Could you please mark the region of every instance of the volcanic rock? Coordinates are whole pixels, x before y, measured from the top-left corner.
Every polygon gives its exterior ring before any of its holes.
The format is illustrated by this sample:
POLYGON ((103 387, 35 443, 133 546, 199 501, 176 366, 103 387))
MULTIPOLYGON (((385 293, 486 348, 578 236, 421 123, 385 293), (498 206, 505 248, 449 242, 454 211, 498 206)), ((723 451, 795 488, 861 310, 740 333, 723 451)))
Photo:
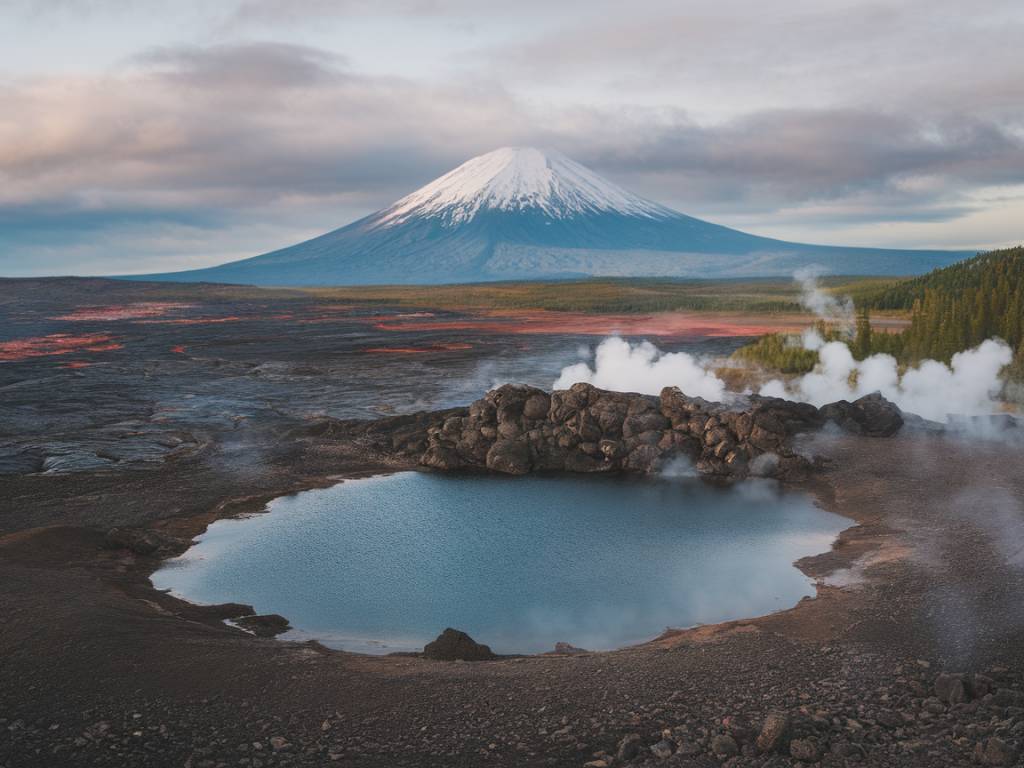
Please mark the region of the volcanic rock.
POLYGON ((744 743, 749 742, 755 739, 757 732, 745 718, 741 716, 729 716, 723 719, 722 724, 726 729, 729 735, 733 737, 738 743, 744 743))
POLYGON ((791 755, 794 759, 806 762, 817 762, 820 758, 821 752, 816 742, 810 739, 793 739, 790 743, 789 750, 791 755))
POLYGON ((446 470, 452 470, 461 467, 463 463, 458 453, 454 447, 444 445, 436 444, 428 447, 421 458, 420 463, 425 466, 437 469, 446 470))
POLYGON ((887 400, 879 393, 875 392, 860 398, 852 403, 842 400, 821 407, 821 413, 824 418, 835 423, 846 432, 874 437, 888 437, 894 435, 904 424, 902 413, 896 405, 887 400))
POLYGON ((1008 766, 1014 764, 1017 758, 1017 749, 1000 738, 992 736, 983 743, 979 743, 975 750, 975 759, 985 765, 994 766, 1008 766))
POLYGON ((286 618, 278 614, 267 614, 265 615, 257 615, 245 616, 235 619, 236 624, 260 637, 273 637, 292 628, 286 618))
POLYGON ((783 751, 788 742, 791 726, 791 720, 787 713, 780 711, 772 711, 768 713, 756 742, 758 749, 763 752, 783 751))
POLYGON ((714 754, 720 757, 731 757, 739 753, 739 749, 736 740, 731 736, 723 734, 719 734, 714 737, 711 742, 711 749, 714 754))
POLYGON ((482 469, 519 476, 533 471, 658 473, 668 462, 682 459, 704 474, 741 478, 751 474, 790 480, 802 480, 813 468, 812 463, 792 446, 795 436, 819 429, 831 419, 846 430, 873 437, 892 435, 903 423, 900 410, 876 393, 851 403, 842 401, 819 408, 777 398, 750 396, 722 404, 688 396, 675 387, 664 388, 658 397, 604 390, 583 382, 551 393, 525 385, 507 384, 490 391, 468 407, 379 419, 370 423, 322 421, 308 428, 319 437, 346 436, 374 443, 383 454, 418 457, 421 465, 439 470, 482 469))
POLYGON ((531 469, 530 452, 529 447, 525 441, 506 439, 498 439, 486 454, 486 465, 488 469, 508 474, 519 475, 528 473, 531 469))
POLYGON ((934 691, 937 699, 947 704, 952 705, 961 703, 967 700, 967 695, 963 675, 942 673, 938 676, 934 683, 934 691))
POLYGON ((673 742, 663 739, 650 747, 651 753, 657 758, 663 760, 667 759, 672 756, 675 746, 673 742))
POLYGON ((452 628, 446 628, 436 639, 424 647, 423 654, 426 658, 437 660, 452 661, 458 660, 467 661, 478 661, 489 660, 497 658, 488 646, 475 642, 468 634, 452 628))
POLYGON ((617 751, 617 760, 622 761, 630 761, 637 757, 642 747, 642 740, 640 736, 636 734, 627 734, 619 743, 617 751))

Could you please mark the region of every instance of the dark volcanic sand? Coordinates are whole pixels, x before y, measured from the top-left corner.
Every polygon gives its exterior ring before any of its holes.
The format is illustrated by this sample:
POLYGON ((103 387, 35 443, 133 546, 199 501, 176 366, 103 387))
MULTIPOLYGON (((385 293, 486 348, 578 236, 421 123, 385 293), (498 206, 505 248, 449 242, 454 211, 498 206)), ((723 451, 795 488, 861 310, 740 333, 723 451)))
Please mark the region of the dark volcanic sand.
POLYGON ((0 767, 36 766, 505 765, 581 765, 599 758, 610 764, 719 765, 708 749, 730 752, 727 731, 751 756, 734 758, 732 765, 792 764, 789 755, 755 755, 737 715, 758 727, 770 708, 792 715, 801 748, 824 750, 826 765, 967 765, 979 743, 991 762, 1024 739, 1021 666, 1024 654, 1024 479, 1020 453, 1001 446, 960 443, 908 433, 885 441, 849 437, 817 440, 812 449, 833 461, 812 486, 826 507, 858 521, 833 550, 800 565, 826 581, 817 598, 772 616, 671 634, 645 646, 609 653, 446 664, 407 657, 363 657, 251 636, 222 624, 217 609, 192 607, 151 590, 146 577, 157 561, 101 546, 111 525, 149 525, 187 540, 215 517, 258 509, 268 497, 353 475, 399 467, 352 445, 288 437, 289 430, 317 413, 364 417, 378 410, 437 407, 478 397, 491 381, 469 389, 477 369, 497 357, 514 375, 547 386, 581 340, 470 333, 380 331, 340 308, 341 321, 305 298, 192 300, 189 308, 148 308, 141 319, 112 312, 86 320, 46 320, 90 307, 167 300, 118 287, 69 302, 60 291, 4 289, 2 341, 108 333, 118 348, 29 357, 0 364, 0 416, 4 474, 0 475, 0 767), (987 672, 999 694, 953 707, 932 698, 934 677, 943 670, 987 672), (628 733, 640 736, 642 751, 628 761, 604 760, 628 733), (662 739, 668 728, 673 756, 661 761, 648 748, 662 739), (428 348, 425 352, 367 353, 381 347, 428 348))

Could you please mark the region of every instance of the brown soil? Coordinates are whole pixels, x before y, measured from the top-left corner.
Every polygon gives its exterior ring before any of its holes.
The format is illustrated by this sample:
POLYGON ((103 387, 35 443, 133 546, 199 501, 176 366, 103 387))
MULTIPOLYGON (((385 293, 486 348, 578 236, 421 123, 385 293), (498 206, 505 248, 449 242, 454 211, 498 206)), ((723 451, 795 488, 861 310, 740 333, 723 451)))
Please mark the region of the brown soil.
MULTIPOLYGON (((1024 647, 1019 606, 1022 571, 1007 559, 992 519, 1015 500, 1017 534, 1024 488, 1018 457, 1004 449, 909 435, 886 440, 838 438, 813 446, 833 464, 813 485, 825 506, 860 523, 842 534, 833 551, 799 563, 817 579, 840 573, 846 586, 821 586, 817 597, 770 616, 667 634, 644 646, 608 653, 509 659, 469 664, 400 657, 366 657, 251 636, 220 622, 243 608, 199 608, 151 590, 146 577, 157 561, 104 547, 101 530, 80 524, 83 509, 118 509, 116 523, 150 523, 167 535, 192 537, 214 518, 260 508, 268 498, 291 489, 332 482, 339 476, 390 469, 318 444, 281 462, 334 473, 296 478, 272 471, 256 493, 198 476, 187 466, 148 475, 144 490, 110 477, 22 478, 10 497, 29 504, 40 482, 53 500, 47 526, 10 532, 0 542, 0 587, 5 616, 0 642, 1 765, 52 765, 383 765, 581 765, 634 731, 646 739, 681 722, 713 730, 727 716, 761 717, 770 708, 838 713, 851 718, 876 690, 924 683, 941 667, 976 670, 1020 669, 1024 647), (123 503, 144 491, 145 507, 123 503)), ((968 759, 975 744, 946 741, 896 753, 875 744, 856 760, 872 764, 952 765, 968 759)), ((902 708, 917 707, 906 692, 902 708)))

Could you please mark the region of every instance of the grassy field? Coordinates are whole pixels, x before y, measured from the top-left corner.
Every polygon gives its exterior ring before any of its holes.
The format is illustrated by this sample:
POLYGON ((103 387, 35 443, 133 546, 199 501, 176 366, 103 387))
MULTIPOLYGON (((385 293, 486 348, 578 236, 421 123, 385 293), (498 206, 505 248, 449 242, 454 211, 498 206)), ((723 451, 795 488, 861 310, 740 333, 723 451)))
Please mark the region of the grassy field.
MULTIPOLYGON (((143 282, 97 278, 22 278, 0 280, 0 306, 9 301, 48 300, 56 290, 71 304, 96 304, 138 301, 253 301, 315 298, 322 301, 432 309, 471 310, 539 310, 603 314, 644 314, 675 311, 710 312, 740 312, 754 315, 804 313, 798 284, 787 278, 721 280, 643 279, 595 279, 537 282, 503 282, 431 286, 351 286, 295 288, 267 288, 238 285, 143 282)), ((823 278, 822 287, 841 295, 871 296, 898 282, 892 278, 823 278)))
MULTIPOLYGON (((549 282, 511 282, 432 286, 365 286, 303 289, 318 298, 355 303, 368 303, 444 309, 535 309, 597 313, 649 313, 673 311, 733 311, 765 314, 803 312, 799 299, 800 289, 792 280, 772 278, 756 280, 599 279, 549 282)), ((890 278, 852 278, 835 277, 823 279, 822 284, 828 290, 843 294, 855 294, 877 290, 879 286, 895 282, 890 278)))

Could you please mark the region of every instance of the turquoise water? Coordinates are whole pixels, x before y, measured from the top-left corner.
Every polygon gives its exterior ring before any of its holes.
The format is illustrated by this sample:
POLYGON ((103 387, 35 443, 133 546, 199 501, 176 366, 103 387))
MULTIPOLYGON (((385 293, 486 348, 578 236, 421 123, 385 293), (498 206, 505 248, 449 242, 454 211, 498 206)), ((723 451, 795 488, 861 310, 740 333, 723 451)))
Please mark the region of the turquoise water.
POLYGON ((297 628, 284 637, 315 638, 334 648, 377 653, 419 649, 447 626, 456 627, 503 653, 543 652, 560 640, 588 649, 610 649, 650 639, 665 629, 758 615, 789 607, 813 591, 812 582, 791 564, 800 557, 825 551, 849 520, 817 509, 805 495, 785 493, 766 481, 718 489, 694 478, 641 480, 601 477, 531 477, 452 476, 410 472, 355 480, 274 500, 265 514, 214 523, 190 550, 152 575, 154 585, 197 603, 244 602, 262 613, 281 613, 297 628))

